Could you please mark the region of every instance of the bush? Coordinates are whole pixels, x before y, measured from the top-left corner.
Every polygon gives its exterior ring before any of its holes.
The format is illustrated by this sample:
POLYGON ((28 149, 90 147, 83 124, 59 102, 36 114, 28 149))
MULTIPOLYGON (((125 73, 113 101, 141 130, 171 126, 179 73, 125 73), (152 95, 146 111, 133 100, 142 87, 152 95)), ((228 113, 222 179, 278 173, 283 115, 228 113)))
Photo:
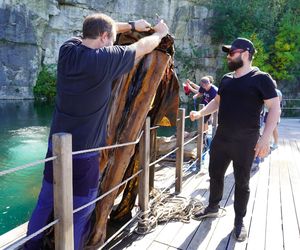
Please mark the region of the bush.
POLYGON ((40 72, 39 72, 36 84, 33 89, 33 92, 36 100, 44 100, 48 101, 53 102, 56 94, 56 65, 46 65, 48 66, 43 66, 40 72))

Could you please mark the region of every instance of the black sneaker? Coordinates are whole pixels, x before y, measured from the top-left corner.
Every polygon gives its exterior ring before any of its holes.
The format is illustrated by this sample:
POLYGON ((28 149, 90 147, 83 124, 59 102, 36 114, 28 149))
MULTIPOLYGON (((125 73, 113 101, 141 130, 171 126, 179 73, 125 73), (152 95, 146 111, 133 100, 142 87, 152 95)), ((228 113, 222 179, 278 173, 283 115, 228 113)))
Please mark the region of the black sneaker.
POLYGON ((240 242, 245 241, 247 237, 247 231, 243 223, 235 225, 233 230, 233 234, 236 240, 240 242))
POLYGON ((214 218, 218 217, 219 213, 219 207, 213 208, 209 207, 208 205, 206 208, 202 208, 200 211, 196 212, 193 216, 194 219, 199 220, 206 218, 214 218))

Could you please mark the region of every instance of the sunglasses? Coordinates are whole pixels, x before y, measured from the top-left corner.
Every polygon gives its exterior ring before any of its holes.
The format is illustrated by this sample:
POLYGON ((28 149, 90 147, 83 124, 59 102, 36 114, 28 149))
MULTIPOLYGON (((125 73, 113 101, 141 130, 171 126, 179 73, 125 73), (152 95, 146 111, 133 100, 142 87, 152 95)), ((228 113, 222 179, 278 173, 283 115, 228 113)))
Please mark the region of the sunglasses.
POLYGON ((230 51, 226 54, 230 56, 230 57, 234 56, 234 54, 238 53, 242 53, 246 51, 247 50, 239 49, 235 49, 237 50, 230 51))
POLYGON ((203 80, 200 81, 200 84, 205 84, 203 85, 209 84, 209 81, 203 79, 203 80))

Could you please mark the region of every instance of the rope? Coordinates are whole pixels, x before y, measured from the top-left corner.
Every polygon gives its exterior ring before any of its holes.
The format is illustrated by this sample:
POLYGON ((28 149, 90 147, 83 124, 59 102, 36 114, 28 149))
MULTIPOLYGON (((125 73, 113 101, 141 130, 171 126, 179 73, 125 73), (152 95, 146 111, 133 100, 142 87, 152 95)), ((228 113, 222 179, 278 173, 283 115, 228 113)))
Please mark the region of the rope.
POLYGON ((149 164, 149 168, 150 167, 154 165, 162 160, 166 158, 170 155, 175 152, 180 148, 178 147, 176 147, 176 148, 160 158, 153 162, 149 164))
POLYGON ((151 203, 148 210, 144 212, 141 212, 137 218, 139 226, 134 230, 138 234, 146 234, 153 231, 159 223, 163 223, 171 221, 180 221, 184 223, 189 223, 194 213, 198 211, 203 208, 203 203, 198 200, 193 198, 187 199, 187 198, 168 193, 162 193, 157 190, 152 190, 151 195, 156 201, 151 203))
POLYGON ((7 250, 11 250, 16 249, 21 246, 28 241, 44 231, 54 225, 59 222, 59 219, 56 219, 56 220, 48 224, 34 233, 26 237, 19 241, 15 244, 12 246, 7 248, 7 250))
POLYGON ((184 146, 188 144, 192 141, 199 137, 199 135, 196 135, 196 136, 185 142, 183 145, 184 146))
POLYGON ((150 131, 151 130, 155 129, 160 128, 159 124, 158 126, 150 127, 150 131))
POLYGON ((98 250, 101 250, 102 249, 109 243, 121 232, 130 224, 135 221, 135 220, 139 215, 140 212, 138 211, 136 215, 133 217, 127 222, 116 232, 102 245, 101 246, 98 250))
POLYGON ((143 171, 142 169, 140 170, 136 173, 116 186, 105 193, 98 197, 92 201, 80 207, 79 207, 73 211, 73 214, 93 204, 105 197, 109 194, 116 190, 117 189, 121 186, 125 184, 132 179, 141 173, 143 171))
POLYGON ((72 155, 82 154, 85 153, 99 151, 107 149, 111 149, 121 147, 132 145, 134 145, 138 143, 139 143, 140 139, 143 134, 143 131, 142 131, 139 136, 135 141, 129 142, 118 144, 107 146, 101 147, 90 149, 78 151, 73 152, 72 155))
POLYGON ((0 172, 0 176, 3 176, 10 173, 13 173, 20 170, 28 168, 32 166, 38 165, 38 164, 47 162, 53 160, 57 158, 57 156, 54 156, 43 160, 39 160, 34 162, 19 166, 11 169, 5 170, 0 172))

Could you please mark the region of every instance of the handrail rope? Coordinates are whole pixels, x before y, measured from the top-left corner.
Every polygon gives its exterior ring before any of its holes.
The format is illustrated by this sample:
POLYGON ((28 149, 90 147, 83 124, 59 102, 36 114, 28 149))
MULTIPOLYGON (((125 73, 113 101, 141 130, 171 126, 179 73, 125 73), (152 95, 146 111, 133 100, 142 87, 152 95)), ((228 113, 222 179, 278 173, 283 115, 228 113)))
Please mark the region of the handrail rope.
MULTIPOLYGON (((138 211, 137 214, 126 223, 114 234, 98 249, 100 250, 102 249, 110 242, 122 231, 132 222, 138 217, 140 216, 141 212, 142 211, 138 211)), ((158 199, 162 196, 162 194, 174 184, 178 178, 177 176, 174 181, 173 179, 172 181, 169 186, 168 186, 160 192, 160 194, 154 198, 154 199, 149 202, 149 207, 158 199)), ((195 163, 198 159, 198 158, 193 162, 195 163)), ((186 173, 188 169, 187 170, 182 173, 186 173)), ((147 211, 143 212, 146 213, 147 211)), ((74 212, 75 214, 75 209, 74 212)))
POLYGON ((116 148, 121 147, 132 145, 134 145, 138 143, 139 143, 140 139, 143 134, 143 131, 142 131, 139 136, 135 141, 129 142, 118 144, 107 146, 95 148, 91 149, 83 150, 72 152, 72 155, 75 155, 85 153, 97 151, 108 149, 116 148))
MULTIPOLYGON (((107 149, 109 149, 131 145, 137 144, 140 140, 141 137, 143 133, 143 130, 139 136, 136 141, 102 147, 91 149, 72 152, 72 155, 80 154, 90 152, 107 149)), ((144 170, 139 170, 137 173, 130 177, 113 188, 104 194, 100 196, 94 200, 74 210, 73 213, 75 213, 89 206, 94 203, 103 198, 127 182, 132 179, 143 171, 144 170)), ((19 170, 27 168, 38 164, 47 162, 48 161, 55 160, 58 156, 54 156, 49 158, 20 166, 15 168, 3 171, 0 172, 0 176, 6 175, 6 174, 15 172, 19 170)), ((56 220, 51 223, 47 225, 43 228, 39 230, 35 233, 25 238, 21 241, 16 244, 19 244, 16 246, 20 246, 24 243, 37 235, 58 222, 58 220, 56 220)), ((175 149, 171 151, 167 154, 154 162, 153 162, 148 166, 151 166, 155 164, 178 150, 177 146, 175 149)), ((172 183, 163 190, 162 193, 170 187, 179 178, 177 177, 172 182, 172 183)), ((186 142, 185 142, 184 146, 190 142, 198 137, 200 135, 198 135, 186 142)), ((161 126, 156 126, 149 129, 155 129, 161 126)), ((152 200, 150 204, 152 204, 155 200, 156 199, 152 200)), ((130 222, 125 224, 127 225, 132 221, 129 221, 130 222)), ((188 119, 189 116, 184 117, 188 119)), ((132 220, 136 217, 139 215, 136 215, 132 220)), ((187 170, 183 172, 183 173, 187 172, 187 170)), ((197 158, 196 161, 198 160, 197 158)))
POLYGON ((21 246, 28 241, 33 238, 37 235, 54 225, 59 222, 59 219, 57 219, 52 222, 48 224, 34 233, 26 237, 19 241, 15 244, 13 244, 13 248, 7 248, 7 250, 13 249, 17 249, 16 248, 21 246))
POLYGON ((280 109, 285 109, 287 110, 290 109, 288 110, 292 109, 299 110, 300 108, 300 107, 290 107, 284 108, 284 107, 280 109))
POLYGON ((57 158, 57 156, 52 156, 52 157, 41 160, 40 160, 33 162, 23 165, 10 169, 6 170, 0 172, 0 176, 3 176, 7 174, 15 172, 19 170, 25 169, 32 166, 37 165, 41 163, 43 163, 53 160, 57 158))
POLYGON ((187 141, 183 144, 183 146, 187 145, 189 143, 199 137, 199 135, 196 135, 196 136, 187 141))
POLYGON ((110 242, 122 231, 132 222, 141 214, 141 211, 138 211, 136 215, 133 217, 127 222, 115 233, 106 241, 105 242, 100 248, 97 249, 100 250, 102 249, 110 242))
MULTIPOLYGON (((173 153, 179 149, 179 147, 176 147, 175 149, 171 151, 167 154, 163 156, 155 161, 149 164, 149 168, 150 167, 154 165, 160 161, 164 159, 168 156, 173 153)), ((187 145, 189 143, 199 137, 199 135, 196 135, 196 136, 187 141, 183 144, 183 146, 187 145)), ((208 130, 204 130, 206 131, 203 131, 203 133, 208 132, 208 130)))
MULTIPOLYGON (((186 119, 190 117, 189 115, 188 115, 183 118, 186 119)), ((214 111, 214 112, 210 114, 213 114, 218 111, 214 111)), ((180 119, 177 119, 178 122, 180 119)), ((300 99, 299 98, 299 100, 300 100, 300 99)))
MULTIPOLYGON (((171 188, 169 187, 174 184, 178 178, 177 176, 174 180, 172 180, 171 184, 162 190, 161 193, 162 195, 167 189, 171 188)), ((159 197, 155 197, 152 201, 149 202, 149 207, 156 199, 157 198, 159 197)), ((191 164, 193 164, 199 160, 199 158, 196 158, 194 162, 191 164)), ((207 151, 206 151, 204 152, 203 152, 201 157, 207 153, 207 151)), ((187 168, 184 172, 183 170, 183 174, 185 174, 188 170, 187 168)), ((191 140, 187 141, 184 145, 191 141, 193 138, 191 140)), ((194 137, 196 137, 200 136, 198 135, 196 136, 194 137)), ((178 148, 177 146, 176 151, 178 148)))
POLYGON ((144 170, 142 169, 140 170, 136 173, 116 186, 111 189, 105 193, 101 195, 92 201, 74 210, 73 209, 73 214, 93 204, 99 200, 100 200, 117 189, 124 184, 138 175, 144 170))
POLYGON ((151 127, 150 126, 150 130, 156 129, 162 127, 158 125, 157 126, 151 127))
POLYGON ((168 156, 175 152, 180 148, 178 147, 176 147, 176 148, 160 158, 153 162, 149 164, 149 168, 150 167, 154 165, 164 159, 168 156))
MULTIPOLYGON (((192 165, 196 163, 199 159, 200 158, 196 158, 190 165, 190 167, 183 171, 183 174, 187 173, 189 170, 191 166, 192 165)), ((184 175, 183 177, 185 177, 184 175)), ((203 154, 204 154, 204 153, 203 152, 203 154)))
POLYGON ((290 101, 288 100, 296 101, 300 101, 300 97, 299 99, 295 99, 291 98, 292 99, 286 98, 288 99, 283 98, 282 101, 290 101))

